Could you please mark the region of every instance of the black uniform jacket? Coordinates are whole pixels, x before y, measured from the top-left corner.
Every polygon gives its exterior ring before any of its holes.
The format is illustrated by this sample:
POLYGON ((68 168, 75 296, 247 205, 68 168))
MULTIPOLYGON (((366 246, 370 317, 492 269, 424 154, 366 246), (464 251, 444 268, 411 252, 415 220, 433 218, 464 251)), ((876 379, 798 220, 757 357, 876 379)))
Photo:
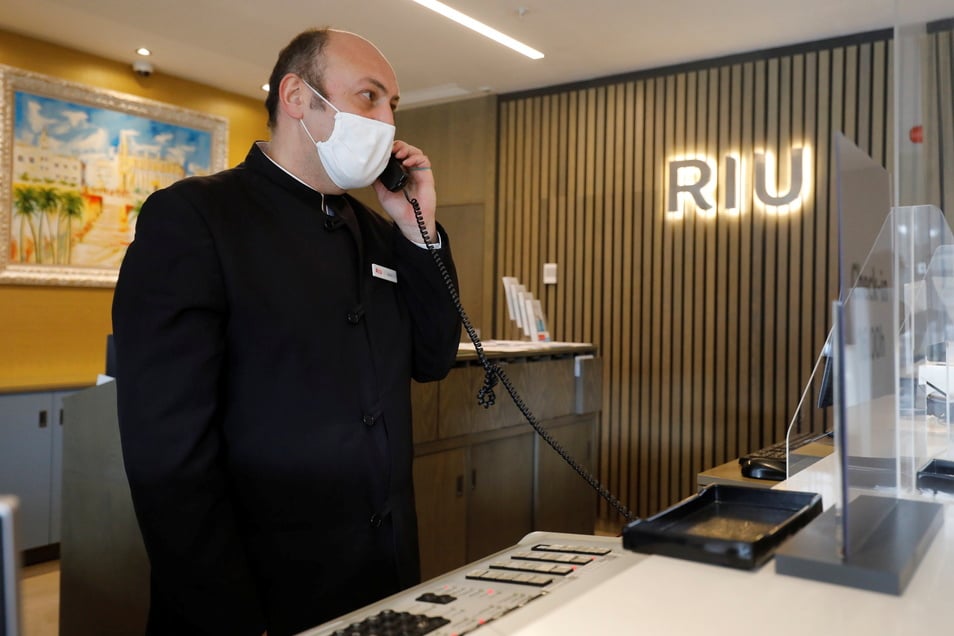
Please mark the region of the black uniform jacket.
MULTIPOLYGON (((430 253, 406 240, 393 224, 348 196, 327 198, 334 217, 322 211, 322 196, 284 172, 254 145, 242 165, 212 176, 186 179, 149 196, 139 214, 135 236, 122 265, 113 303, 120 427, 125 467, 151 567, 150 634, 283 634, 305 629, 412 584, 419 579, 417 532, 413 493, 410 379, 429 381, 444 377, 454 362, 460 334, 458 315, 430 253), (397 276, 373 277, 372 266, 382 266, 397 276)), ((442 257, 456 283, 447 237, 442 234, 442 257)))

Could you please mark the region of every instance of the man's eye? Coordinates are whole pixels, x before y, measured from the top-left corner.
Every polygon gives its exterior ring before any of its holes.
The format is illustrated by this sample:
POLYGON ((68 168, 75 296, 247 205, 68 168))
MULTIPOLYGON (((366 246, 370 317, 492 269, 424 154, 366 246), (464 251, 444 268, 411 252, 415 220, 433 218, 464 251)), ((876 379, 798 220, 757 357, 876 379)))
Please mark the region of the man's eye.
POLYGON ((373 102, 375 99, 375 94, 373 91, 367 90, 366 91, 362 91, 360 94, 366 98, 369 102, 373 102))

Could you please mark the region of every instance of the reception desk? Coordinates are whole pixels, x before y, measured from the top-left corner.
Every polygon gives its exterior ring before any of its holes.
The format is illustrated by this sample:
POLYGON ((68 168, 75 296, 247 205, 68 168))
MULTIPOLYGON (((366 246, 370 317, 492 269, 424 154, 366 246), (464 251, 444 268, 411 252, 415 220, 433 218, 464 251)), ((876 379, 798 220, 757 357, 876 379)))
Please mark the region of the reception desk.
MULTIPOLYGON (((493 555, 466 559, 461 567, 441 573, 415 587, 307 633, 323 636, 366 616, 386 609, 425 611, 428 615, 463 614, 452 604, 440 606, 418 600, 422 594, 440 592, 452 584, 491 599, 484 625, 472 624, 478 635, 678 634, 735 635, 741 632, 769 632, 774 636, 817 634, 869 634, 901 636, 950 633, 954 624, 954 603, 949 602, 954 583, 954 504, 944 501, 944 522, 902 595, 895 596, 777 574, 773 559, 757 570, 746 571, 653 555, 635 554, 624 549, 618 537, 595 537, 592 533, 532 532, 493 555), (529 592, 527 586, 503 582, 465 581, 470 572, 543 543, 606 549, 594 564, 583 566, 566 576, 562 584, 529 592), (514 607, 502 606, 506 598, 514 607)), ((65 439, 64 528, 62 559, 61 634, 142 633, 146 580, 145 564, 118 464, 113 387, 108 385, 77 393, 68 403, 67 418, 83 435, 65 439), (79 459, 97 456, 99 464, 79 459)), ((477 465, 477 493, 484 479, 480 466, 485 457, 483 445, 528 434, 514 419, 513 424, 460 434, 437 421, 431 438, 419 444, 418 459, 426 462, 433 455, 460 453, 477 465)), ((834 455, 826 456, 785 482, 773 483, 774 488, 821 493, 825 508, 832 505, 836 485, 834 455)), ((592 363, 584 351, 576 350, 553 356, 500 357, 514 370, 521 364, 551 363, 554 368, 592 363)), ((455 472, 430 473, 429 483, 458 485, 455 472)), ((557 431, 571 417, 593 417, 591 413, 555 415, 548 425, 557 431)), ((471 503, 469 473, 465 473, 462 501, 464 511, 471 503)), ((459 623, 431 632, 436 636, 455 634, 459 623)), ((438 383, 433 405, 440 414, 442 386, 438 383)), ((466 358, 454 373, 474 366, 466 358)), ((466 382, 468 399, 479 385, 466 382)), ((515 459, 502 458, 492 465, 503 467, 515 459)), ((570 394, 576 379, 560 391, 570 394)), ((538 460, 553 453, 540 448, 538 460)), ((458 521, 466 530, 467 518, 458 521)), ((498 391, 498 401, 508 399, 498 391)))
MULTIPOLYGON (((492 558, 472 564, 325 625, 305 632, 306 636, 325 636, 387 608, 453 618, 452 622, 431 633, 437 636, 447 636, 483 620, 475 635, 552 636, 590 634, 703 634, 707 636, 737 636, 741 634, 770 634, 774 636, 803 636, 810 634, 905 636, 920 634, 949 634, 954 630, 954 603, 950 602, 954 581, 954 504, 944 504, 944 522, 903 594, 896 596, 776 574, 774 559, 753 572, 654 555, 636 554, 623 549, 619 538, 567 535, 534 534, 492 558), (548 593, 527 592, 527 586, 466 580, 468 574, 532 548, 542 542, 573 546, 606 547, 610 552, 553 585, 548 593), (500 603, 488 605, 482 617, 452 608, 419 602, 420 594, 447 586, 465 599, 467 584, 505 600, 522 589, 530 599, 523 605, 501 613, 500 603)), ((821 493, 826 507, 833 503, 835 455, 829 455, 783 483, 777 483, 775 488, 821 493)))

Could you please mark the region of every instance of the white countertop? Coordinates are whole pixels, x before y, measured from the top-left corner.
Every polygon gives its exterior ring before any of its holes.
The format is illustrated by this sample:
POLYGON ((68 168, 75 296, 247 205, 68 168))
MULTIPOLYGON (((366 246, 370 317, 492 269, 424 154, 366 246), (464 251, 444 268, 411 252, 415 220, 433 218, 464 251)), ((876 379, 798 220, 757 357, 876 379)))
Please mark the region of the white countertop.
MULTIPOLYGON (((511 355, 516 356, 549 355, 557 354, 596 351, 592 343, 548 341, 510 340, 486 340, 481 342, 481 346, 486 354, 493 357, 507 356, 511 355)), ((470 340, 459 342, 459 358, 466 357, 476 357, 476 347, 470 340)))
MULTIPOLYGON (((954 633, 954 505, 945 503, 945 521, 902 596, 895 596, 776 574, 773 559, 754 572, 652 555, 514 633, 522 636, 612 634, 736 636, 752 632, 783 636, 857 635, 937 635, 954 633)), ((822 493, 825 507, 833 503, 835 455, 831 455, 777 487, 822 493)), ((486 631, 494 632, 492 622, 486 631)))

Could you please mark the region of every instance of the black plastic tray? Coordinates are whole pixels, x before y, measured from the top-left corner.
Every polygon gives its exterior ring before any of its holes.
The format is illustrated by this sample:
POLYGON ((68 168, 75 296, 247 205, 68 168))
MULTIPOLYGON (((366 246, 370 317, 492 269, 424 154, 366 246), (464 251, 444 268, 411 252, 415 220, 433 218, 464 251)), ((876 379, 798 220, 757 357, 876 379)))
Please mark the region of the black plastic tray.
POLYGON ((782 542, 823 512, 821 496, 815 493, 715 484, 652 517, 632 522, 623 529, 623 547, 636 552, 662 555, 743 569, 753 569, 767 561, 782 542))
POLYGON ((954 461, 934 459, 917 472, 917 487, 922 490, 949 493, 954 493, 954 461))

